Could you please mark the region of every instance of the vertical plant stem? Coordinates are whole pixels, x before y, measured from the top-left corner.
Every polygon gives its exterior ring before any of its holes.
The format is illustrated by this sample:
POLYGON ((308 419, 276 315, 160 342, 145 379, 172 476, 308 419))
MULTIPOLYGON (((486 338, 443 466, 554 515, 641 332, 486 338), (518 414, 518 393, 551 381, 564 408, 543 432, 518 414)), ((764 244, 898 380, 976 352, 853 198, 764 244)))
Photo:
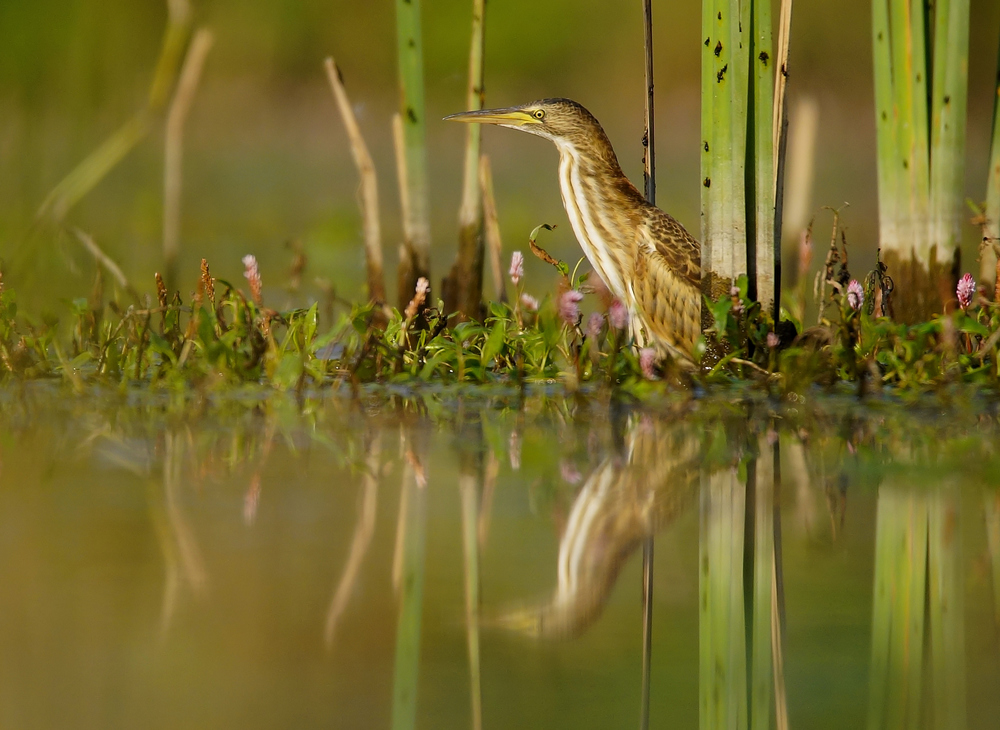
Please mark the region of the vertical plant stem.
MULTIPOLYGON (((483 207, 479 172, 481 149, 481 125, 471 123, 467 128, 462 199, 459 214, 459 240, 457 258, 447 279, 446 309, 459 311, 469 317, 479 317, 481 308, 484 253, 483 226, 483 207)), ((466 106, 470 111, 483 109, 485 96, 484 79, 484 56, 485 0, 473 0, 472 27, 466 106)))
MULTIPOLYGON (((815 177, 816 144, 819 120, 819 107, 817 99, 811 96, 798 98, 790 117, 795 120, 794 131, 788 142, 788 191, 787 202, 784 206, 783 220, 775 220, 782 226, 783 232, 780 238, 792 240, 797 244, 809 221, 815 177)), ((792 273, 796 274, 797 267, 793 267, 792 273)), ((778 179, 776 169, 776 184, 778 179)))
POLYGON ((422 277, 430 279, 430 235, 424 93, 423 57, 421 23, 421 0, 396 0, 397 46, 401 95, 400 117, 402 126, 403 147, 406 166, 400 171, 408 204, 404 210, 404 238, 400 252, 397 299, 401 310, 408 304, 413 295, 417 280, 422 277))
POLYGON ((988 553, 990 557, 993 594, 994 619, 997 628, 1000 629, 1000 492, 990 489, 984 496, 984 507, 988 553))
POLYGON ((936 0, 933 66, 933 81, 931 89, 931 139, 930 202, 931 216, 928 244, 932 250, 936 247, 936 259, 948 262, 954 257, 960 243, 963 219, 969 31, 969 0, 936 0))
POLYGON ((718 224, 715 208, 716 196, 712 189, 713 165, 716 144, 714 120, 714 99, 715 79, 713 43, 712 39, 715 34, 715 0, 702 0, 701 89, 701 132, 700 159, 702 183, 700 188, 701 194, 701 255, 703 292, 709 294, 709 278, 705 274, 714 259, 712 239, 718 224))
POLYGON ((893 72, 893 51, 890 33, 888 0, 872 0, 872 21, 873 67, 877 141, 877 164, 879 207, 880 245, 885 249, 898 248, 900 244, 899 224, 902 175, 902 169, 897 160, 899 146, 897 135, 899 125, 896 118, 895 95, 893 72))
POLYGON ((180 246, 183 140, 184 126, 199 82, 206 57, 214 42, 212 33, 203 27, 196 32, 188 50, 168 113, 165 130, 164 171, 163 253, 165 279, 168 291, 177 287, 177 258, 180 246))
POLYGON ((492 172, 489 157, 484 154, 481 159, 479 171, 483 208, 483 217, 484 233, 490 264, 491 275, 498 301, 507 303, 507 297, 504 274, 502 264, 502 245, 497 208, 494 193, 492 172))
POLYGON ((996 284, 996 264, 997 260, 996 247, 1000 242, 1000 52, 998 52, 996 76, 994 82, 994 104, 991 143, 986 192, 984 238, 988 239, 981 253, 980 282, 996 284))
MULTIPOLYGON (((644 179, 645 197, 649 203, 655 205, 655 124, 654 101, 653 60, 653 41, 651 0, 643 0, 645 75, 645 130, 643 140, 644 148, 644 179)), ((642 634, 643 640, 641 678, 640 730, 647 730, 649 726, 649 713, 651 670, 653 582, 654 556, 654 538, 651 533, 643 540, 642 619, 642 634)))
POLYGON ((340 70, 333 58, 326 58, 325 65, 328 79, 341 117, 350 141, 352 156, 360 177, 360 197, 365 245, 368 293, 370 301, 385 302, 385 293, 377 179, 375 167, 347 95, 340 70))
MULTIPOLYGON (((780 247, 776 247, 777 231, 775 200, 776 175, 774 135, 775 127, 775 61, 772 40, 770 0, 753 0, 753 43, 751 47, 752 84, 754 117, 753 124, 754 138, 746 143, 754 146, 754 179, 755 223, 754 240, 756 297, 765 312, 770 312, 776 322, 778 318, 777 297, 780 280, 776 279, 776 270, 780 254, 780 247)), ((782 67, 776 73, 783 78, 782 67)))

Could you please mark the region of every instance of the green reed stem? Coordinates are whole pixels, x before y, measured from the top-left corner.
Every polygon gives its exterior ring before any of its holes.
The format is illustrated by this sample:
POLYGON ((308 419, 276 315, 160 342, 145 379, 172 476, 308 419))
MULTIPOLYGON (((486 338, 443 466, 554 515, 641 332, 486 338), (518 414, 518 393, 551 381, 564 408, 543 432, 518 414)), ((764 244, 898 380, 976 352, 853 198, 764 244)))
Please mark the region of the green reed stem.
POLYGON ((877 158, 880 234, 880 239, 882 247, 899 247, 899 212, 901 173, 897 160, 898 143, 896 138, 898 127, 895 117, 895 105, 893 85, 892 46, 890 40, 889 17, 887 0, 872 0, 873 63, 877 140, 877 158))
POLYGON ((404 215, 404 240, 401 246, 398 276, 398 299, 401 310, 407 305, 413 296, 417 279, 430 276, 430 252, 429 195, 427 177, 426 129, 421 21, 421 0, 396 0, 398 62, 401 93, 401 110, 403 149, 402 153, 405 158, 405 196, 408 202, 404 215))
MULTIPOLYGON (((772 37, 770 0, 754 0, 752 7, 752 40, 749 57, 752 70, 752 113, 750 127, 752 133, 753 187, 747 189, 748 196, 752 195, 753 207, 747 206, 753 217, 753 249, 755 277, 755 299, 761 303, 764 312, 770 311, 777 321, 777 289, 780 284, 776 279, 777 264, 780 254, 776 244, 775 178, 776 174, 774 124, 775 61, 772 37)), ((748 138, 748 148, 752 141, 748 138)))
POLYGON ((988 239, 982 253, 980 276, 981 281, 996 283, 996 245, 1000 244, 1000 54, 997 56, 997 70, 994 86, 994 103, 992 132, 986 192, 984 238, 988 239))
POLYGON ((964 167, 966 144, 966 126, 969 26, 969 0, 937 0, 935 10, 934 55, 933 66, 931 148, 930 159, 932 163, 930 183, 931 221, 929 246, 937 246, 939 254, 951 255, 960 245, 963 220, 964 181, 964 167))

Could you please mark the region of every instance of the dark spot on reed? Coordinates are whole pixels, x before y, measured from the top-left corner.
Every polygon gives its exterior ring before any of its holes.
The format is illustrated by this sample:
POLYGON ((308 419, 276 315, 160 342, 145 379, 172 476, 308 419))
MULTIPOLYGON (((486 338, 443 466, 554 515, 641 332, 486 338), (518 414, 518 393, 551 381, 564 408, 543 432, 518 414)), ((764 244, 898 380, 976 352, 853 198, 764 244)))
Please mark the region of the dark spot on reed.
POLYGON ((411 123, 417 123, 417 117, 413 108, 411 107, 407 107, 407 116, 411 123))
MULTIPOLYGON (((711 181, 709 177, 706 177, 703 182, 703 186, 709 189, 711 185, 711 181)), ((706 144, 706 150, 707 148, 707 142, 706 144)))
POLYGON ((881 114, 881 117, 883 121, 886 121, 888 118, 887 114, 884 110, 881 114))
POLYGON ((903 165, 904 169, 908 169, 909 165, 908 162, 909 161, 904 159, 903 161, 903 165))
POLYGON ((710 38, 707 37, 705 40, 704 45, 707 47, 711 46, 710 45, 710 38))
POLYGON ((717 74, 717 82, 722 82, 725 74, 728 69, 728 63, 722 67, 722 68, 717 74))
POLYGON ((708 152, 709 150, 709 143, 706 141, 704 141, 704 151, 708 152))
POLYGON ((716 46, 714 50, 714 54, 717 58, 721 53, 723 49, 723 45, 720 40, 716 46))
POLYGON ((950 104, 950 95, 945 95, 943 99, 944 104, 950 104))
POLYGON ((722 14, 720 10, 718 13, 718 20, 722 20, 722 14))
POLYGON ((766 67, 769 60, 769 56, 766 51, 762 51, 759 55, 759 59, 766 67))

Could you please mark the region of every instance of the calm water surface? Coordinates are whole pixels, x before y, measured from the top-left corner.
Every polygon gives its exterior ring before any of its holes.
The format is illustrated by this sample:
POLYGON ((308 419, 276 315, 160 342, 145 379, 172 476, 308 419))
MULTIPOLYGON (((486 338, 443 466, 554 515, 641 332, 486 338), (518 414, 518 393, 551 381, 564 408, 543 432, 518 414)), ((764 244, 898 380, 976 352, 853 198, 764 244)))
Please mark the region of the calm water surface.
POLYGON ((623 398, 507 392, 491 394, 372 392, 355 401, 343 396, 147 399, 103 392, 81 396, 38 387, 0 391, 0 728, 637 728, 642 696, 642 557, 645 538, 654 536, 650 705, 650 727, 993 728, 1000 726, 1000 511, 996 413, 988 406, 857 405, 848 399, 776 404, 730 397, 678 402, 665 397, 641 407, 623 398))

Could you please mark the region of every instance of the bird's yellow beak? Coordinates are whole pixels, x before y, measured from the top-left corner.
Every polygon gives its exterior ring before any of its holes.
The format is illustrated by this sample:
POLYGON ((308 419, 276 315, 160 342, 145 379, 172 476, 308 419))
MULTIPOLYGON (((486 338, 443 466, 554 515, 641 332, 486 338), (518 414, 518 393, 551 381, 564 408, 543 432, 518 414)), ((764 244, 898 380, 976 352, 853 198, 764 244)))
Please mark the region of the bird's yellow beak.
POLYGON ((521 109, 513 107, 500 109, 491 109, 465 112, 446 116, 443 120, 462 122, 495 124, 513 127, 518 127, 530 124, 539 124, 540 121, 521 109))

